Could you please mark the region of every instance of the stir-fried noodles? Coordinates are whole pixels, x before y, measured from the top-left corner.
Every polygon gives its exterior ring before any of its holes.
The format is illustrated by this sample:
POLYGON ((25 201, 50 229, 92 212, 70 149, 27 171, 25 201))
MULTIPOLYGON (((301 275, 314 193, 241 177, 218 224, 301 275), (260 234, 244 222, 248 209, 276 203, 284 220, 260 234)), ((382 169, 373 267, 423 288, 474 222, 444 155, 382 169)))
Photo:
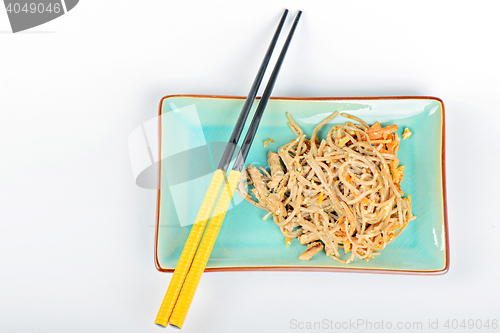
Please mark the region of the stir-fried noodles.
POLYGON ((348 264, 356 257, 367 261, 382 250, 402 232, 411 220, 417 218, 411 214, 411 196, 404 198, 400 185, 403 178, 404 166, 399 166, 399 160, 396 155, 399 148, 400 140, 397 133, 397 125, 382 127, 378 122, 370 126, 360 119, 342 112, 343 116, 360 124, 349 123, 331 126, 325 139, 319 141, 317 134, 320 128, 339 114, 335 112, 319 124, 312 133, 311 139, 307 139, 302 130, 287 113, 290 127, 298 138, 280 147, 277 152, 270 151, 268 155, 269 172, 261 167, 257 168, 249 164, 240 182, 239 193, 255 205, 269 212, 266 217, 271 215, 285 237, 288 245, 293 238, 298 238, 300 244, 309 246, 298 259, 308 260, 324 248, 327 256, 339 262, 348 264), (346 260, 341 259, 340 249, 351 255, 346 260), (247 192, 251 185, 256 200, 247 192))

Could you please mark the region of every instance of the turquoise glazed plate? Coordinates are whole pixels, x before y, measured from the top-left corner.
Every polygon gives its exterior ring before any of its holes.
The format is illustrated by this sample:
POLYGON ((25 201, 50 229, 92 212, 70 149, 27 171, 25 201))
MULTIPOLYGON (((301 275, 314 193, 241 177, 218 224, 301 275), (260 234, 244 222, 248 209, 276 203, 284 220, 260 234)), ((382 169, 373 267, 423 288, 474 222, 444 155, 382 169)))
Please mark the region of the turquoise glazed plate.
MULTIPOLYGON (((309 261, 302 261, 297 258, 308 247, 300 245, 295 238, 287 248, 284 237, 271 218, 262 220, 266 212, 245 201, 237 194, 233 197, 233 203, 226 216, 205 271, 267 270, 334 271, 416 274, 445 274, 449 266, 449 249, 445 186, 444 105, 440 99, 431 97, 374 97, 370 98, 272 98, 268 104, 246 162, 267 167, 267 153, 296 138, 287 124, 286 112, 288 111, 309 138, 316 124, 335 111, 343 111, 361 118, 370 124, 378 121, 383 125, 398 124, 400 137, 406 127, 414 132, 408 140, 402 140, 398 155, 401 164, 406 166, 402 187, 403 193, 412 195, 413 213, 418 218, 412 221, 400 236, 391 243, 377 256, 368 262, 356 258, 352 263, 345 265, 328 258, 323 250, 309 261), (274 140, 267 148, 263 143, 270 138, 274 140)), ((244 101, 243 97, 179 95, 163 97, 159 109, 160 153, 159 182, 155 245, 155 260, 157 269, 163 272, 170 272, 174 270, 196 214, 211 177, 210 173, 217 167, 221 152, 231 133, 244 101), (172 156, 188 156, 187 162, 176 163, 172 156)), ((324 138, 331 124, 345 123, 347 118, 337 117, 322 129, 318 136, 324 138)))

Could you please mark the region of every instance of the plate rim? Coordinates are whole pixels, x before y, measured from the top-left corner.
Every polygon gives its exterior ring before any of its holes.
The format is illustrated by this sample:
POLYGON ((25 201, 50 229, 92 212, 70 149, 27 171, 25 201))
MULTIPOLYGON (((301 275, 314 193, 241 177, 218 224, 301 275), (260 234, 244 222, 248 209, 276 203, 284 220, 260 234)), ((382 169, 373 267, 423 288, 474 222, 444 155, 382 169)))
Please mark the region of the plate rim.
MULTIPOLYGON (((445 137, 445 110, 444 103, 440 98, 431 96, 379 96, 367 97, 271 97, 272 100, 322 101, 335 100, 406 100, 415 99, 434 100, 440 103, 442 112, 441 165, 441 171, 443 199, 443 216, 445 239, 445 265, 443 269, 433 270, 429 271, 423 270, 411 270, 375 269, 340 267, 322 267, 290 266, 230 267, 205 268, 205 272, 261 271, 289 271, 334 272, 369 273, 384 274, 415 275, 441 275, 445 274, 449 271, 450 259, 450 253, 446 188, 445 137)), ((245 96, 218 95, 182 94, 174 94, 162 97, 159 104, 158 115, 158 130, 159 150, 158 155, 159 159, 158 172, 157 200, 155 230, 154 253, 154 261, 156 269, 161 272, 169 273, 173 273, 174 269, 165 268, 161 267, 158 258, 158 241, 160 210, 161 188, 161 147, 162 132, 161 122, 162 108, 164 100, 179 97, 188 98, 233 99, 245 99, 245 96)))

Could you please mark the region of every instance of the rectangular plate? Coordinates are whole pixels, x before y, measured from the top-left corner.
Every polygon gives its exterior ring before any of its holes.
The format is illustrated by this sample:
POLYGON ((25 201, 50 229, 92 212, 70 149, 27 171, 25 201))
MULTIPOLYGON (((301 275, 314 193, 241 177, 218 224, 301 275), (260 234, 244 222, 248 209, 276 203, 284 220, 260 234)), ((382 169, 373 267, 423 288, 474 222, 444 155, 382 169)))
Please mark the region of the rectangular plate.
MULTIPOLYGON (((302 261, 297 258, 306 248, 295 239, 288 248, 285 244, 285 239, 271 218, 263 221, 264 211, 252 206, 235 193, 233 207, 228 211, 205 271, 269 270, 330 271, 417 274, 445 274, 449 266, 449 248, 445 188, 444 104, 438 97, 413 97, 328 98, 272 98, 268 104, 246 162, 267 167, 267 152, 278 148, 296 137, 287 125, 288 121, 285 114, 289 112, 308 137, 319 122, 335 111, 343 111, 361 118, 370 124, 379 121, 382 125, 397 124, 401 135, 406 126, 414 132, 408 140, 401 140, 401 147, 398 155, 401 164, 406 166, 402 187, 403 193, 412 195, 413 213, 418 218, 411 222, 403 233, 383 250, 381 254, 368 262, 357 258, 347 266, 327 257, 323 251, 308 261, 302 261), (271 137, 274 142, 265 148, 263 142, 271 137)), ((159 115, 164 115, 174 108, 196 107, 206 141, 210 144, 227 141, 242 107, 245 97, 184 95, 165 96, 160 102, 159 115)), ((191 227, 180 227, 176 208, 198 211, 199 203, 180 206, 175 206, 165 175, 166 162, 159 167, 160 179, 158 194, 155 246, 155 261, 158 271, 173 272, 191 227)), ((161 142, 166 136, 164 130, 168 125, 160 121, 160 162, 162 149, 173 142, 161 142)), ((205 193, 208 183, 192 190, 193 198, 205 193)), ((323 139, 330 126, 326 124, 317 136, 323 139)), ((348 119, 338 116, 330 124, 345 123, 348 119)), ((213 155, 212 171, 218 162, 213 155)), ((189 171, 190 165, 179 166, 189 171)))

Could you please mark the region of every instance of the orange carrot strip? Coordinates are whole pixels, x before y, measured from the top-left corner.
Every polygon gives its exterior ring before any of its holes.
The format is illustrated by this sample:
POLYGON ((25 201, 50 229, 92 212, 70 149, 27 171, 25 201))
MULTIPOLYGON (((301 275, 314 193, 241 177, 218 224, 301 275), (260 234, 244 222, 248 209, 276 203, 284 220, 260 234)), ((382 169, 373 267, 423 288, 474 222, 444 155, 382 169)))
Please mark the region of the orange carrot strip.
POLYGON ((366 131, 371 140, 382 139, 386 136, 387 136, 391 133, 395 132, 398 130, 398 126, 394 124, 383 128, 374 128, 375 124, 366 131))

